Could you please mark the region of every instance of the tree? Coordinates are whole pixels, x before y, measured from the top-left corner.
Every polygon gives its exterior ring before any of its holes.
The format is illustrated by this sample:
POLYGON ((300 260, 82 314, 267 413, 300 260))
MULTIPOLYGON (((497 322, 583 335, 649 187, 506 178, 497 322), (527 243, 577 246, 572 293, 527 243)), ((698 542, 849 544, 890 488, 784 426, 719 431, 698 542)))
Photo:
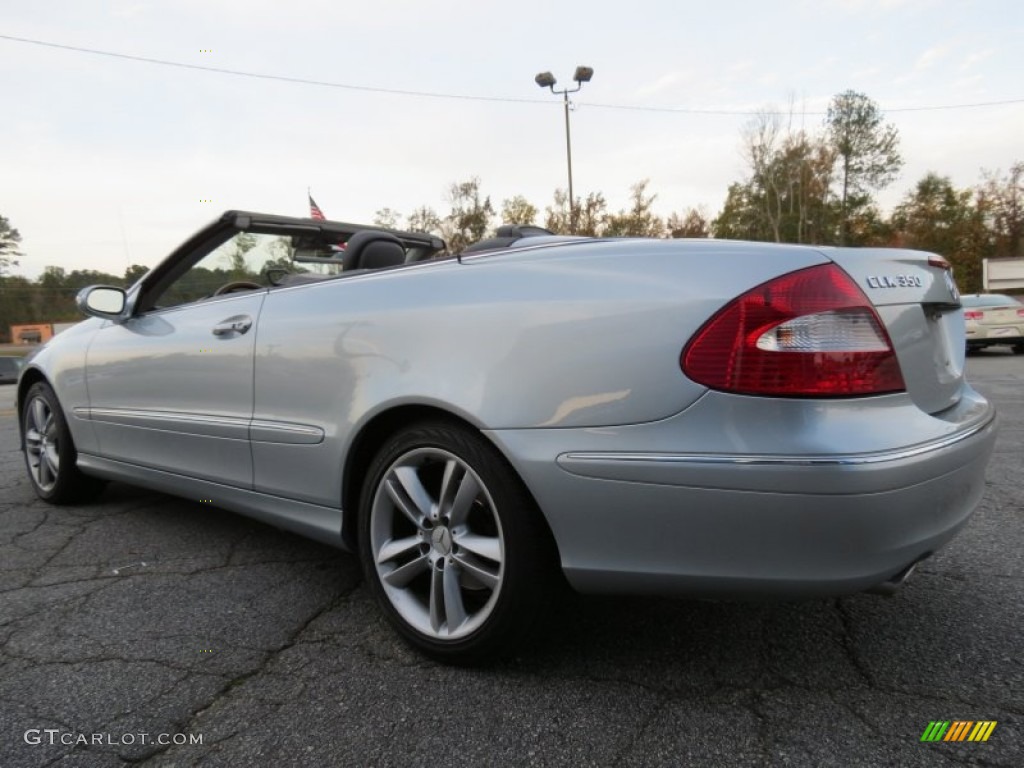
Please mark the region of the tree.
POLYGON ((630 208, 608 216, 604 236, 659 237, 663 236, 665 229, 663 221, 653 214, 652 208, 656 195, 646 196, 646 190, 649 180, 645 179, 632 185, 630 198, 632 204, 630 208))
POLYGON ((268 250, 271 255, 270 260, 264 264, 264 268, 273 261, 273 266, 294 267, 297 271, 298 267, 293 262, 296 249, 291 236, 280 236, 269 243, 268 250))
POLYGON ((875 204, 868 204, 851 213, 847 223, 847 245, 854 246, 893 247, 899 242, 899 237, 894 228, 891 219, 885 219, 875 204))
POLYGON ((131 286, 139 279, 149 271, 149 268, 138 264, 133 264, 126 269, 123 278, 123 282, 125 286, 131 286))
POLYGON ((752 183, 734 182, 729 186, 723 208, 715 219, 710 223, 714 237, 722 239, 749 240, 766 240, 762 226, 763 218, 760 213, 761 207, 752 183))
POLYGON ((385 207, 376 211, 373 221, 374 225, 387 229, 396 229, 402 216, 396 211, 389 207, 385 207))
POLYGON ((0 214, 0 275, 1 277, 8 268, 19 264, 17 258, 23 254, 17 249, 21 241, 21 236, 17 229, 11 227, 7 218, 0 214))
POLYGON ((501 207, 501 223, 523 225, 533 225, 538 214, 538 209, 533 205, 522 195, 516 195, 511 198, 504 200, 501 207))
POLYGON ((691 207, 681 214, 671 213, 666 223, 666 227, 671 238, 707 238, 711 236, 711 225, 703 208, 697 208, 691 207))
POLYGON ((783 192, 787 179, 787 169, 780 156, 781 125, 778 113, 762 111, 745 126, 742 132, 746 156, 752 172, 750 183, 755 191, 749 199, 757 204, 758 211, 769 231, 770 239, 775 242, 782 242, 780 229, 783 212, 783 192))
POLYGON ((577 220, 575 232, 579 236, 597 237, 602 236, 605 230, 607 221, 607 204, 602 192, 591 192, 581 203, 578 198, 575 211, 577 220))
POLYGON ((489 228, 491 220, 495 213, 489 197, 482 197, 479 178, 474 177, 467 181, 451 184, 445 198, 451 207, 450 213, 441 220, 441 231, 450 252, 457 253, 472 243, 482 239, 489 228))
POLYGON ((15 324, 32 323, 43 320, 42 316, 37 314, 34 300, 37 289, 28 279, 20 276, 6 276, 0 275, 0 342, 8 342, 12 341, 9 335, 10 326, 15 324))
POLYGON ((257 246, 259 240, 255 234, 248 232, 240 232, 229 241, 221 246, 226 264, 230 271, 231 279, 236 280, 243 280, 251 277, 246 258, 246 254, 257 246))
POLYGON ((904 162, 898 151, 899 137, 897 128, 892 124, 883 123, 883 115, 877 104, 863 94, 849 90, 835 96, 829 106, 825 123, 829 142, 835 153, 839 168, 840 200, 840 220, 839 241, 841 245, 848 242, 850 212, 870 204, 870 191, 884 188, 894 180, 904 162))
POLYGON ((986 229, 984 212, 975 202, 975 193, 972 189, 958 190, 954 188, 949 178, 929 172, 893 211, 892 224, 896 230, 897 244, 937 253, 944 256, 953 264, 958 283, 963 291, 980 292, 982 259, 991 253, 991 236, 986 229))
POLYGON ((601 192, 590 192, 585 199, 577 196, 574 210, 570 211, 567 190, 557 187, 554 192, 552 205, 546 207, 545 228, 558 234, 573 234, 589 237, 599 237, 604 235, 607 223, 607 202, 601 192), (575 214, 576 226, 572 226, 573 213, 575 214))
POLYGON ((769 109, 759 113, 744 126, 742 133, 743 153, 750 171, 749 179, 730 186, 722 211, 711 225, 718 237, 734 237, 763 241, 806 243, 835 243, 833 206, 829 194, 835 162, 835 154, 825 137, 792 128, 793 116, 785 123, 777 110, 769 109))
POLYGON ((568 195, 567 191, 561 188, 556 188, 553 197, 553 203, 545 208, 546 215, 544 227, 557 234, 569 234, 571 230, 571 214, 568 195))
POLYGON ((783 225, 783 240, 787 242, 824 244, 836 242, 833 222, 836 218, 829 194, 836 160, 835 152, 824 137, 814 137, 802 131, 788 136, 784 146, 785 160, 788 169, 787 180, 789 221, 783 225))
POLYGON ((421 206, 413 211, 408 217, 406 226, 410 231, 427 233, 441 235, 441 220, 437 213, 431 208, 427 206, 421 206))
POLYGON ((1001 179, 998 174, 985 172, 985 182, 978 190, 979 206, 984 208, 989 227, 994 238, 994 257, 1024 257, 1024 162, 1016 162, 1011 167, 1006 176, 1001 179))

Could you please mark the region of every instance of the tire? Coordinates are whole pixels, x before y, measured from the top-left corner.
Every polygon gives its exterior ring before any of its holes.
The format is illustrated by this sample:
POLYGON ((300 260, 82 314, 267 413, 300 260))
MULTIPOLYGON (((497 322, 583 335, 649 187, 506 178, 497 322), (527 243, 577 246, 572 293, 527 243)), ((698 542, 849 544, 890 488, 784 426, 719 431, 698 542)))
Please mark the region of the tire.
POLYGON ((551 599, 553 540, 528 492, 497 449, 477 432, 456 424, 429 422, 406 427, 385 443, 373 461, 362 490, 359 517, 359 549, 367 584, 395 629, 412 647, 445 663, 466 664, 496 659, 520 644, 551 599))
POLYGON ((21 416, 24 439, 24 453, 29 477, 36 494, 43 500, 56 505, 74 504, 92 500, 100 493, 105 485, 104 481, 84 475, 77 468, 77 453, 60 404, 50 385, 41 381, 30 387, 25 398, 21 416))
POLYGON ((1018 354, 1024 354, 1024 344, 1016 344, 1012 346, 1013 353, 1018 354))

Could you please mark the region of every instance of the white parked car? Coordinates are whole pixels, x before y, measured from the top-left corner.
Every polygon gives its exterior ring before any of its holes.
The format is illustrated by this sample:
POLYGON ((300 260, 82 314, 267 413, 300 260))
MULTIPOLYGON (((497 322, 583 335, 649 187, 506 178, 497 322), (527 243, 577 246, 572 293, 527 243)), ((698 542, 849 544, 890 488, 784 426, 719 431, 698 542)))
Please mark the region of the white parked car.
POLYGON ((995 345, 1010 345, 1016 354, 1024 354, 1024 303, 1011 296, 999 294, 970 294, 961 296, 966 328, 966 342, 968 350, 977 349, 995 345))

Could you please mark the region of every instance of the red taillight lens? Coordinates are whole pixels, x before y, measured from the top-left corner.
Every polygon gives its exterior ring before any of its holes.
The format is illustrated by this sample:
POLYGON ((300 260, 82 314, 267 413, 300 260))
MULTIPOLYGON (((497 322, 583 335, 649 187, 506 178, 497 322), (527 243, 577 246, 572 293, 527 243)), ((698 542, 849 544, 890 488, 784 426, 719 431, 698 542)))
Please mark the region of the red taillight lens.
POLYGON ((853 396, 903 391, 906 387, 889 337, 869 300, 851 278, 833 263, 790 273, 754 288, 726 305, 697 332, 683 351, 681 359, 682 370, 690 379, 715 389, 746 394, 780 396, 853 396))
POLYGON ((965 319, 970 320, 978 320, 984 318, 984 312, 976 310, 965 310, 964 315, 965 319))
POLYGON ((1020 309, 1016 310, 1016 313, 1018 317, 1024 317, 1024 309, 1020 309))

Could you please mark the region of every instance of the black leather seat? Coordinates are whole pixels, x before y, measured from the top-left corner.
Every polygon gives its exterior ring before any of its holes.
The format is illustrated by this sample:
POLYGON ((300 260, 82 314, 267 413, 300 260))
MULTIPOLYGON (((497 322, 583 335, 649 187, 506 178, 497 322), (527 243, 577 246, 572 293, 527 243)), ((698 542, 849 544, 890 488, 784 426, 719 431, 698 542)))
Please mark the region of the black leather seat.
POLYGON ((343 258, 343 272, 347 273, 356 270, 371 270, 397 266, 405 264, 406 252, 400 240, 390 233, 376 230, 362 230, 352 235, 346 243, 343 258))

